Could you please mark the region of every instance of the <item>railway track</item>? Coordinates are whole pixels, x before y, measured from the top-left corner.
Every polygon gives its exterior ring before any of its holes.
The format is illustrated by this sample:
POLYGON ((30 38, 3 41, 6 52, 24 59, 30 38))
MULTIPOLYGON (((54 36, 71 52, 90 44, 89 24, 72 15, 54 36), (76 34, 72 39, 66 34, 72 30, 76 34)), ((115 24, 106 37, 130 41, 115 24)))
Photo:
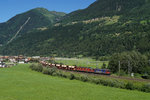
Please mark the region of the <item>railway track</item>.
POLYGON ((150 82, 150 80, 148 79, 142 79, 129 77, 119 76, 108 75, 106 74, 107 75, 103 74, 90 73, 88 72, 77 71, 62 69, 60 69, 55 66, 56 65, 52 65, 52 66, 57 68, 59 70, 66 71, 64 72, 69 72, 81 74, 91 75, 96 76, 108 78, 118 79, 127 80, 135 81, 144 82, 150 82))
MULTIPOLYGON (((129 80, 133 81, 146 82, 150 82, 150 80, 146 79, 133 78, 129 77, 120 76, 106 75, 98 74, 90 73, 80 72, 74 71, 64 70, 62 71, 75 73, 87 75, 98 76, 103 77, 116 79, 129 80)), ((61 70, 63 69, 58 69, 61 70)))

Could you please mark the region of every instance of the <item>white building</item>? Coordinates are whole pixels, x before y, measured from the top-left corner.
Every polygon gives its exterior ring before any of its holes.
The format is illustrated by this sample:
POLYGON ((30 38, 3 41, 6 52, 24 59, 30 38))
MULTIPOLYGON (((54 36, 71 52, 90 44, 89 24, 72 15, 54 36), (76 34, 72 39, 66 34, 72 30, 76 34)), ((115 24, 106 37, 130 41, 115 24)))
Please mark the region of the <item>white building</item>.
POLYGON ((39 56, 34 56, 31 58, 38 59, 41 57, 39 56))
POLYGON ((20 64, 24 64, 26 62, 22 61, 17 62, 20 64))
POLYGON ((8 66, 4 65, 6 64, 0 61, 0 68, 3 68, 8 66))

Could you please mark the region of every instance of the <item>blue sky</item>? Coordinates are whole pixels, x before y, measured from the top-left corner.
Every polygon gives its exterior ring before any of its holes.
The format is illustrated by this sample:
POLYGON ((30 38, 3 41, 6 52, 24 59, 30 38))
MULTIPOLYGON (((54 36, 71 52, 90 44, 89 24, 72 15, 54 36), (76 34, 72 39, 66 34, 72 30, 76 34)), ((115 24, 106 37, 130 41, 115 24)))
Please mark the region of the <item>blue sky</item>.
POLYGON ((0 0, 0 23, 3 22, 7 21, 9 19, 17 14, 24 12, 37 7, 43 7, 51 11, 56 11, 69 13, 76 10, 81 9, 83 9, 87 7, 96 0, 0 0))

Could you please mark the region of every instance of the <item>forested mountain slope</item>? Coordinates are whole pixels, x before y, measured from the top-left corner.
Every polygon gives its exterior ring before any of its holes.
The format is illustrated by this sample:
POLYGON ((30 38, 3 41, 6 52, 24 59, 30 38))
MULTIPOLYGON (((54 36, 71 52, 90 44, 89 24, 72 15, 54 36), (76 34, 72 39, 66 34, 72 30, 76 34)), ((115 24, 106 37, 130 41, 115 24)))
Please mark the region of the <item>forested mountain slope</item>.
POLYGON ((63 16, 66 14, 52 11, 51 12, 46 9, 42 8, 36 8, 34 9, 33 9, 24 13, 20 14, 17 15, 12 18, 6 22, 4 23, 0 23, 0 44, 5 44, 9 41, 16 35, 18 36, 17 33, 18 31, 19 36, 24 33, 26 33, 33 30, 34 29, 41 28, 45 27, 50 26, 57 21, 63 16))
POLYGON ((73 12, 63 17, 62 20, 57 23, 52 27, 44 31, 38 31, 22 35, 25 38, 19 38, 14 41, 8 45, 3 47, 2 54, 10 54, 15 55, 19 54, 32 55, 49 55, 54 54, 58 56, 74 56, 78 55, 91 56, 98 56, 109 55, 118 52, 129 51, 136 50, 142 53, 150 52, 150 0, 97 0, 95 3, 91 4, 88 8, 81 10, 73 12))
MULTIPOLYGON (((122 15, 130 13, 128 12, 137 8, 139 8, 148 3, 149 3, 150 0, 98 0, 92 4, 87 8, 82 10, 78 10, 71 13, 64 17, 65 18, 61 21, 63 22, 78 21, 82 20, 86 20, 95 18, 108 16, 111 17, 115 15, 122 15)), ((134 15, 134 16, 138 16, 136 15, 134 15)), ((133 16, 133 12, 132 14, 133 16)))

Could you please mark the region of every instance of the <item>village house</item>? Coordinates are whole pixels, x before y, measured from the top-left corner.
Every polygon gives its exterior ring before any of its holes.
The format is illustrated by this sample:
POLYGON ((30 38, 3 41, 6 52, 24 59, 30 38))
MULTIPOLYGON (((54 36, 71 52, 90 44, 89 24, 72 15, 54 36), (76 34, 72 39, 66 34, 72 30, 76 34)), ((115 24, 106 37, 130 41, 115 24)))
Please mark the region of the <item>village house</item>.
POLYGON ((0 60, 0 68, 2 68, 7 67, 4 62, 1 62, 0 60))

